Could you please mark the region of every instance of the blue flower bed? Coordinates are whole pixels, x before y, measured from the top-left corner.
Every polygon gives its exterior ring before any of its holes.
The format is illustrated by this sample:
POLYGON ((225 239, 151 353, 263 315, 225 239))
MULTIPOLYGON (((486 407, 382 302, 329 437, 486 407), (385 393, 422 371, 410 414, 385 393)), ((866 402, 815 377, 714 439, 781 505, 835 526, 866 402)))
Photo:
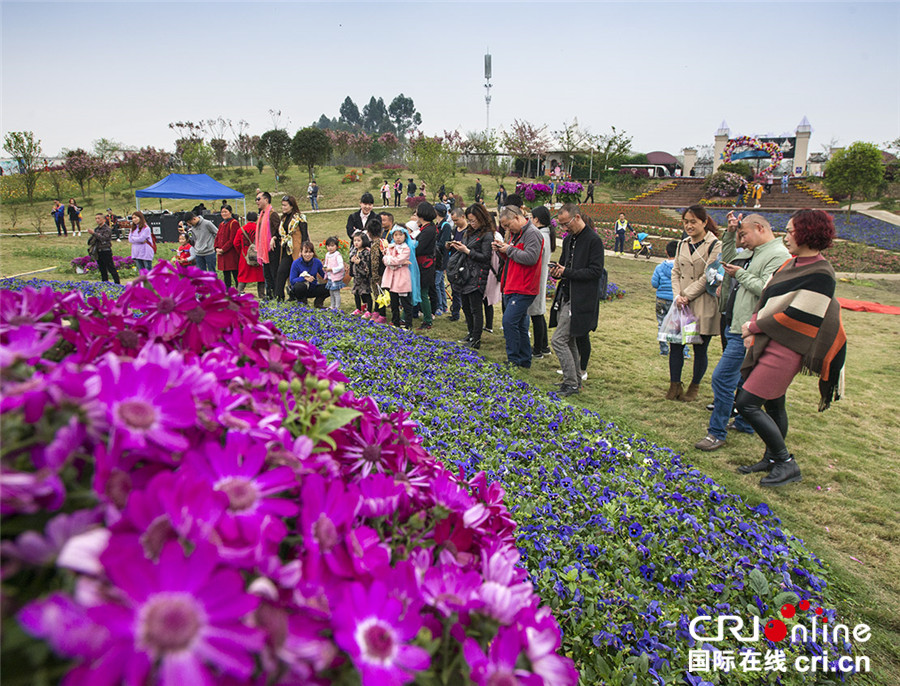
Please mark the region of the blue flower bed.
MULTIPOLYGON (((900 250, 900 227, 866 215, 855 213, 838 212, 832 213, 838 237, 844 239, 890 250, 900 250)), ((788 212, 775 212, 762 210, 757 212, 768 219, 775 230, 783 231, 792 213, 788 212)), ((719 225, 725 225, 728 210, 718 209, 708 209, 709 213, 719 225)), ((748 214, 755 211, 751 208, 738 208, 734 210, 748 214)))
MULTIPOLYGON (((518 523, 516 537, 524 565, 541 599, 552 607, 564 633, 563 653, 573 658, 585 684, 701 684, 700 676, 688 673, 688 650, 702 647, 689 634, 688 625, 697 615, 774 618, 783 604, 808 599, 811 610, 783 620, 789 630, 800 621, 807 627, 812 609, 822 605, 830 623, 837 619, 824 565, 800 540, 786 531, 766 504, 752 504, 729 492, 670 449, 621 430, 593 412, 568 405, 521 381, 469 349, 343 315, 319 312, 289 304, 263 304, 260 313, 292 337, 309 341, 339 363, 357 395, 371 395, 384 411, 411 410, 428 451, 469 478, 481 469, 505 488, 507 505, 518 523)), ((815 641, 774 643, 761 636, 755 643, 738 643, 729 637, 716 650, 784 650, 791 666, 795 656, 828 654, 832 670, 839 655, 852 653, 852 647, 815 641)), ((719 674, 718 683, 809 683, 808 678, 790 669, 783 673, 719 674)), ((32 286, 86 291, 98 284, 30 282, 32 286)), ((0 288, 20 288, 23 282, 6 280, 0 288)), ((815 683, 827 683, 820 673, 815 683)))

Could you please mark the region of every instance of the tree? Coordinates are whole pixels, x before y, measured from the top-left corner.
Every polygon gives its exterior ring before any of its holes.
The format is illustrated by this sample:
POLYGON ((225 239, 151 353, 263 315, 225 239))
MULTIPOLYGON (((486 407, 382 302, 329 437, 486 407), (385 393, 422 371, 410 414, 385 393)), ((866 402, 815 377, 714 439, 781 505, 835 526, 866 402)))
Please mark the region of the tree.
POLYGON ((225 156, 228 144, 224 138, 212 138, 209 143, 213 151, 214 157, 217 165, 223 166, 225 162, 225 156))
POLYGON ((32 131, 8 132, 4 137, 4 149, 18 162, 19 170, 23 180, 29 204, 33 204, 33 196, 38 178, 43 170, 43 155, 40 139, 35 139, 32 131))
POLYGON ((123 144, 112 139, 101 138, 93 141, 94 155, 107 162, 113 162, 116 158, 120 150, 123 150, 123 144))
POLYGON ((407 165, 412 172, 421 177, 432 190, 435 194, 440 187, 456 175, 458 153, 451 149, 441 137, 427 137, 423 135, 415 135, 410 138, 407 159, 407 165))
POLYGON ((624 131, 620 132, 613 125, 609 134, 600 135, 596 140, 596 153, 595 157, 599 169, 604 170, 621 164, 628 153, 632 142, 632 137, 627 135, 624 131))
POLYGON ((258 138, 242 132, 235 141, 234 148, 242 162, 242 165, 246 165, 251 159, 256 150, 258 143, 258 138))
POLYGON ((157 180, 161 179, 169 164, 170 156, 164 151, 157 150, 153 147, 141 148, 141 152, 144 167, 149 171, 153 179, 157 180))
POLYGON ((393 130, 393 126, 390 119, 388 111, 382 98, 375 99, 372 95, 368 104, 363 108, 362 119, 363 130, 370 134, 379 134, 393 130))
POLYGON ((402 93, 395 97, 388 108, 389 117, 393 123, 395 132, 401 139, 405 139, 409 130, 413 128, 421 125, 422 121, 421 115, 417 112, 412 98, 407 97, 402 93))
POLYGON ((129 188, 132 188, 134 184, 138 179, 144 169, 144 157, 140 152, 134 151, 126 151, 123 155, 122 159, 119 165, 125 177, 129 184, 129 188))
POLYGON ((104 204, 106 204, 106 190, 112 179, 116 166, 114 163, 104 160, 99 156, 95 156, 92 177, 100 186, 103 192, 104 200, 104 204))
POLYGON ((824 182, 830 193, 849 196, 848 212, 852 207, 854 196, 870 197, 876 193, 883 181, 883 165, 881 153, 877 147, 870 143, 856 141, 847 148, 835 151, 825 168, 824 182))
POLYGON ((54 189, 54 197, 57 199, 61 199, 63 192, 63 187, 67 178, 67 175, 64 166, 60 165, 50 166, 48 165, 43 169, 47 177, 54 189))
POLYGON ((546 134, 546 125, 537 127, 525 120, 520 121, 515 118, 513 124, 508 131, 502 131, 501 138, 504 146, 509 153, 515 157, 521 157, 527 160, 528 164, 526 171, 526 176, 530 176, 532 159, 539 159, 545 155, 549 149, 549 141, 546 134))
POLYGON ((94 159, 84 150, 79 148, 79 149, 67 151, 64 166, 70 178, 78 184, 81 191, 82 198, 85 198, 85 184, 91 179, 94 169, 94 159))
POLYGON ((340 122, 345 124, 351 128, 356 129, 361 126, 361 116, 358 108, 350 96, 347 96, 340 107, 340 122))
POLYGON ((203 174, 210 170, 214 163, 215 155, 213 148, 201 141, 189 141, 184 147, 181 155, 182 161, 186 166, 189 173, 195 172, 203 174))
POLYGON ((276 188, 279 179, 290 166, 291 162, 290 156, 291 152, 291 139, 288 133, 281 129, 273 129, 266 132, 261 136, 259 146, 259 153, 269 164, 273 168, 276 178, 276 188))
POLYGON ((323 130, 313 127, 308 127, 298 131, 293 138, 291 145, 291 156, 294 163, 301 167, 306 167, 311 181, 314 177, 314 170, 316 165, 325 165, 331 157, 332 149, 332 144, 327 134, 323 130))

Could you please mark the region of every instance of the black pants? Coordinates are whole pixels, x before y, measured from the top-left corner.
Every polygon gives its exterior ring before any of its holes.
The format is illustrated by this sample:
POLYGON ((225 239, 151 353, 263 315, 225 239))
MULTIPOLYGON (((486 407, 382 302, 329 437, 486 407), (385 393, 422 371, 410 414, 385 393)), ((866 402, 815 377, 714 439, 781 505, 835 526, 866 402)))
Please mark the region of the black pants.
POLYGON ((316 298, 314 303, 316 307, 322 307, 328 294, 326 284, 321 284, 316 282, 310 283, 302 279, 291 286, 291 294, 294 299, 299 300, 302 304, 307 305, 310 297, 316 298))
POLYGON ((463 296, 451 283, 451 301, 450 310, 451 318, 458 318, 461 310, 463 301, 465 296, 463 296))
POLYGON ((113 261, 112 250, 108 251, 99 251, 97 254, 97 262, 102 281, 106 282, 109 281, 109 275, 111 274, 114 282, 120 285, 120 278, 114 263, 113 261))
POLYGON ((269 251, 269 262, 263 264, 263 270, 266 288, 266 297, 270 299, 274 298, 275 290, 276 276, 279 264, 279 250, 275 249, 269 251))
MULTIPOLYGON (((694 352, 693 367, 693 371, 691 383, 695 384, 699 384, 704 376, 708 366, 708 346, 712 338, 712 335, 702 335, 702 344, 692 344, 694 352)), ((672 343, 670 346, 669 365, 670 373, 670 382, 681 382, 681 378, 684 361, 684 345, 672 343)))
POLYGON ((544 315, 533 315, 531 318, 533 330, 533 350, 537 352, 543 352, 549 348, 549 344, 547 323, 544 315))
POLYGON ((772 460, 779 461, 787 460, 790 456, 786 447, 785 440, 788 430, 788 419, 786 411, 786 399, 784 395, 776 399, 767 400, 748 392, 742 388, 737 395, 736 407, 742 416, 753 428, 764 442, 766 446, 766 457, 772 460), (765 413, 761 410, 765 405, 765 413))
POLYGON ((593 195, 593 191, 590 191, 586 196, 585 201, 584 199, 584 204, 587 204, 589 200, 591 204, 595 202, 593 195))
POLYGON ((615 238, 614 247, 614 252, 618 253, 620 252, 624 252, 625 240, 625 236, 621 236, 616 234, 615 238))
POLYGON ((360 294, 354 293, 354 297, 357 310, 361 310, 363 305, 367 306, 365 310, 371 313, 373 311, 372 308, 373 303, 372 299, 372 295, 368 293, 360 294))
POLYGON ((283 301, 285 298, 285 288, 289 280, 290 272, 293 261, 291 253, 282 252, 275 275, 275 288, 274 295, 275 299, 283 301))
POLYGON ((394 207, 400 207, 401 195, 401 193, 395 190, 394 195, 394 207))
POLYGON ((236 287, 237 285, 237 270, 223 270, 224 280, 227 288, 231 288, 233 282, 236 287))
POLYGON ((391 306, 391 321, 392 325, 397 326, 403 325, 410 328, 412 324, 413 310, 411 294, 401 296, 396 293, 390 292, 391 306), (400 314, 402 306, 403 316, 402 321, 400 314))
MULTIPOLYGON (((483 310, 483 295, 480 291, 476 290, 472 292, 461 296, 462 301, 461 305, 464 312, 468 333, 473 342, 480 342, 484 326, 483 310)), ((492 306, 490 311, 493 312, 492 306)))
POLYGON ((494 314, 494 306, 489 304, 485 296, 482 300, 482 304, 484 311, 484 324, 485 328, 493 330, 494 314))
POLYGON ((389 197, 387 192, 383 192, 385 193, 382 193, 382 198, 383 206, 386 206, 385 207, 389 205, 389 197))
POLYGON ((55 218, 56 226, 59 235, 67 235, 67 231, 64 219, 60 217, 59 218, 55 218))
POLYGON ((588 362, 590 358, 592 349, 589 333, 575 339, 576 344, 579 354, 581 371, 584 372, 587 368, 588 362))

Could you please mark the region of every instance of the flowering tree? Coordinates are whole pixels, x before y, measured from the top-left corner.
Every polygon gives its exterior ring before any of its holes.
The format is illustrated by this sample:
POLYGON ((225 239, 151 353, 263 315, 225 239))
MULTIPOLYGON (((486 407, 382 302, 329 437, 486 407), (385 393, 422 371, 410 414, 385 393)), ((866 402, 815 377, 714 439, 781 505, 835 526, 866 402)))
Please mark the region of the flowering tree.
POLYGON ((509 129, 502 132, 501 139, 504 147, 512 156, 524 158, 527 162, 526 176, 531 176, 531 163, 533 159, 539 160, 548 152, 550 143, 546 133, 547 126, 536 127, 527 121, 514 119, 513 125, 509 129))
POLYGON ((19 170, 23 180, 29 204, 33 203, 33 196, 38 178, 43 170, 41 141, 34 138, 33 132, 29 131, 11 132, 4 135, 4 149, 19 163, 19 170))
POLYGON ((150 173, 153 179, 157 180, 161 179, 169 164, 170 155, 164 151, 157 150, 153 146, 142 148, 140 152, 143 159, 143 165, 150 173))
POLYGON ((94 161, 90 154, 80 148, 75 150, 71 150, 66 153, 66 158, 63 164, 70 178, 78 184, 81 191, 82 198, 85 198, 85 184, 88 184, 93 174, 94 161))
POLYGON ((212 138, 209 142, 210 147, 212 148, 216 164, 223 167, 225 163, 225 157, 228 145, 228 141, 223 138, 212 138))
POLYGON ((138 151, 126 151, 122 156, 119 166, 128 182, 130 188, 132 188, 144 169, 145 159, 143 155, 138 151))
POLYGON ((104 204, 106 204, 106 190, 110 183, 117 165, 112 162, 106 161, 99 157, 94 157, 93 162, 93 166, 91 178, 99 184, 103 192, 104 200, 104 204))
POLYGON ((54 197, 57 199, 61 199, 63 192, 63 187, 67 179, 66 169, 63 165, 45 165, 44 172, 47 178, 50 182, 54 190, 54 197))
POLYGON ((259 318, 257 300, 228 289, 213 275, 163 262, 112 299, 42 291, 4 292, 0 319, 3 462, 4 571, 5 609, 27 633, 3 631, 4 677, 29 683, 51 670, 69 686, 133 683, 142 685, 307 683, 312 684, 517 684, 574 686, 578 678, 569 659, 559 656, 560 628, 521 570, 503 490, 480 472, 463 481, 426 452, 407 412, 383 414, 372 399, 354 396, 339 368, 309 343, 290 340, 259 318), (42 643, 66 662, 50 658, 42 643))

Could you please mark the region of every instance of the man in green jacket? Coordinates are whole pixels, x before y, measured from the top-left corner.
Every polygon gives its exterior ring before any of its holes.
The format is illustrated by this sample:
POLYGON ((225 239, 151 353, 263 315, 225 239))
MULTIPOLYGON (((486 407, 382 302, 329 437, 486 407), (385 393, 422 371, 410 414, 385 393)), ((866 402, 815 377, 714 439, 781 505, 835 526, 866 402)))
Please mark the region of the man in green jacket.
MULTIPOLYGON (((715 450, 726 444, 727 422, 732 412, 735 392, 742 380, 740 370, 745 354, 745 350, 741 332, 742 325, 751 319, 760 295, 769 277, 791 256, 781 239, 775 237, 771 226, 765 218, 758 214, 751 214, 746 217, 729 212, 726 232, 722 236, 721 262, 725 271, 738 285, 733 305, 731 324, 725 334, 726 346, 722 356, 712 376, 712 386, 714 394, 714 406, 710 418, 707 436, 695 444, 696 449, 707 451, 715 450), (743 248, 753 250, 750 262, 743 267, 731 264, 737 255, 736 240, 739 231, 743 248)), ((723 297, 728 297, 724 291, 727 284, 723 283, 723 297)))

